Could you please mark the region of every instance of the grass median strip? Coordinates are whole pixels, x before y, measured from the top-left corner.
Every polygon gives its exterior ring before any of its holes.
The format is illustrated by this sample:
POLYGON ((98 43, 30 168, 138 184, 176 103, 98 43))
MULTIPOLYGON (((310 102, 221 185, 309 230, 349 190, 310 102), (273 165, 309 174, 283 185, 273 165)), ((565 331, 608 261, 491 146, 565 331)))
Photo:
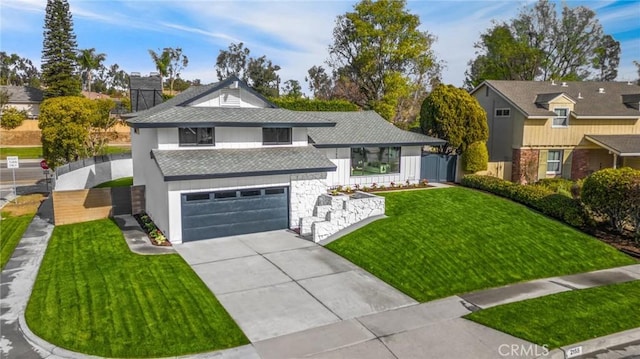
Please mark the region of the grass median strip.
POLYGON ((34 333, 57 346, 87 354, 110 357, 158 357, 182 355, 228 348, 249 343, 246 337, 210 291, 179 255, 141 256, 130 252, 117 226, 110 219, 55 227, 40 269, 26 312, 27 323, 34 333))
POLYGON ((458 187, 454 188, 385 193, 387 219, 376 221, 331 243, 327 247, 417 300, 423 302, 452 295, 534 279, 589 271, 637 263, 613 248, 581 232, 508 200, 469 189, 458 187))
POLYGON ((7 218, 3 218, 0 224, 0 269, 3 269, 11 257, 15 249, 31 221, 33 217, 33 214, 7 218))
POLYGON ((581 290, 575 290, 519 302, 512 303, 483 310, 469 314, 465 318, 496 329, 537 344, 542 345, 546 344, 551 349, 576 343, 630 329, 640 327, 640 316, 636 314, 640 305, 640 281, 635 281, 581 290))

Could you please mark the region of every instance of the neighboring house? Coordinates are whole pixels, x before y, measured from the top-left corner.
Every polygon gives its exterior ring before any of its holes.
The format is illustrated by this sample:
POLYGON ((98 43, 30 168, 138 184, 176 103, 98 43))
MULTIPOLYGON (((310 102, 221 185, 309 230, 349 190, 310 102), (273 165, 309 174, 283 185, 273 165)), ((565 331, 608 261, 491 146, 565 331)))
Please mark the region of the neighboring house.
POLYGON ((495 175, 517 182, 534 182, 540 179, 560 177, 574 179, 580 179, 602 168, 626 166, 640 168, 640 87, 631 83, 609 82, 553 82, 487 80, 471 92, 487 113, 489 128, 489 139, 487 144, 489 152, 490 170, 495 175))
POLYGON ((18 110, 25 110, 29 119, 37 119, 39 114, 39 108, 40 104, 43 100, 43 92, 37 88, 26 86, 0 86, 0 91, 6 91, 9 96, 9 100, 6 106, 15 108, 18 110))
POLYGON ((333 186, 384 184, 409 180, 415 183, 420 180, 420 154, 422 145, 443 145, 444 141, 398 129, 373 112, 343 113, 298 112, 278 108, 235 77, 212 85, 193 87, 171 99, 147 110, 132 114, 128 121, 131 127, 134 185, 146 185, 146 210, 173 243, 286 228, 298 229, 302 218, 311 216, 318 197, 333 186))

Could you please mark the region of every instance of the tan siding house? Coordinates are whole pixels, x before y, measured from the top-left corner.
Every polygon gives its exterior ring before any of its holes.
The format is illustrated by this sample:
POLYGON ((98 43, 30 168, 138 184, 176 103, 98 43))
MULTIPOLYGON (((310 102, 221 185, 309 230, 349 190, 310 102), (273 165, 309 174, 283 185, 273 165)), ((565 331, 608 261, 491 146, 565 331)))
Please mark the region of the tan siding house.
POLYGON ((522 183, 534 182, 540 179, 560 177, 578 179, 602 168, 626 166, 640 168, 640 87, 630 83, 608 82, 553 82, 487 80, 471 92, 488 114, 489 138, 487 145, 489 152, 489 174, 522 183))

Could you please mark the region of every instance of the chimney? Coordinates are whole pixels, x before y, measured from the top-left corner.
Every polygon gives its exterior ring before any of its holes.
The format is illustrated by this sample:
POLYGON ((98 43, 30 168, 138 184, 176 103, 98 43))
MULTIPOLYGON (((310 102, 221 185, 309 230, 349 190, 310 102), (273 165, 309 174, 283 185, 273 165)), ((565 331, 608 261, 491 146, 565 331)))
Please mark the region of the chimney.
POLYGON ((605 89, 603 88, 598 88, 598 93, 602 94, 605 93, 605 89))
POLYGON ((132 112, 142 111, 146 110, 163 102, 162 91, 162 80, 158 73, 151 73, 151 76, 141 77, 139 72, 132 72, 130 76, 129 86, 130 92, 131 108, 132 112))

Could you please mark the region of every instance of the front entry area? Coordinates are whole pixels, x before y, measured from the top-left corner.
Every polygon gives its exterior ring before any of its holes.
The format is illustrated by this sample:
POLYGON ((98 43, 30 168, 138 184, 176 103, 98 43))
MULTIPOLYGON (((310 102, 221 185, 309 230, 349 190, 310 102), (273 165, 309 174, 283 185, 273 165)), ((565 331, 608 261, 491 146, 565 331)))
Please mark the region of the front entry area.
POLYGON ((288 228, 288 214, 289 210, 288 187, 272 187, 268 188, 258 188, 181 194, 182 216, 182 238, 183 242, 222 237, 288 228))

